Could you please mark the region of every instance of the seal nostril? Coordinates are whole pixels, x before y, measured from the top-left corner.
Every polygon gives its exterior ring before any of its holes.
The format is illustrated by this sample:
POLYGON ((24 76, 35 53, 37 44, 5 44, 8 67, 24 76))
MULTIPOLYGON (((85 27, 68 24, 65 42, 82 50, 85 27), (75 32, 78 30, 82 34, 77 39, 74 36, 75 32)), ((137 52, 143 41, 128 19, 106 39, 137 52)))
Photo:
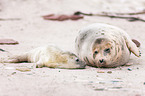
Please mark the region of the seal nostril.
POLYGON ((100 61, 100 63, 102 63, 104 62, 104 59, 102 59, 98 61, 100 61))

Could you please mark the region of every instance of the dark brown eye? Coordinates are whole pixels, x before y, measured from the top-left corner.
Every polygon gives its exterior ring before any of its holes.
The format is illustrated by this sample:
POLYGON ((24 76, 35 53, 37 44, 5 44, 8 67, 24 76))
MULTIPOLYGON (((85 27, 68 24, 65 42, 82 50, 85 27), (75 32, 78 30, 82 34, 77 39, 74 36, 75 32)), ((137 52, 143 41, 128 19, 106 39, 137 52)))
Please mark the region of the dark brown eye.
POLYGON ((108 48, 104 50, 106 53, 110 53, 110 48, 108 48))
POLYGON ((96 54, 99 52, 97 51, 93 52, 96 54))
POLYGON ((79 62, 79 59, 76 59, 76 62, 79 62))

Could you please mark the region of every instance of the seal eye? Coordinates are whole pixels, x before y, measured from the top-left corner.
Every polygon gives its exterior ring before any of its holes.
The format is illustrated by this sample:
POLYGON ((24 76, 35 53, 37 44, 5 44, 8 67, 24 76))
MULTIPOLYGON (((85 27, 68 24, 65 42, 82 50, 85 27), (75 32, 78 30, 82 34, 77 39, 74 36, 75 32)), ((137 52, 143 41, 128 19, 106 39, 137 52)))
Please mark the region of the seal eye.
POLYGON ((79 59, 77 57, 76 62, 79 62, 79 59))
POLYGON ((97 51, 93 52, 96 54, 99 52, 97 51))
POLYGON ((110 48, 108 48, 104 50, 106 53, 110 53, 110 48))

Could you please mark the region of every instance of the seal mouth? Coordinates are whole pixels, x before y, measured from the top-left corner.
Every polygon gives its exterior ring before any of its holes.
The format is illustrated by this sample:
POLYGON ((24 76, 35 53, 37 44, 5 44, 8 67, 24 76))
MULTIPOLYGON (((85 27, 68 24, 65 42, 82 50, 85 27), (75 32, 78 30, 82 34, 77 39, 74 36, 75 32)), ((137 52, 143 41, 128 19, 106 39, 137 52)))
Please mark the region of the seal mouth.
POLYGON ((117 66, 110 64, 105 64, 107 63, 103 64, 98 63, 95 65, 99 68, 116 68, 117 66))
POLYGON ((99 60, 96 65, 98 66, 96 67, 102 68, 107 66, 106 60, 105 62, 102 58, 102 60, 99 60))
POLYGON ((105 68, 107 66, 103 64, 104 65, 101 64, 98 64, 97 67, 100 68, 105 68))

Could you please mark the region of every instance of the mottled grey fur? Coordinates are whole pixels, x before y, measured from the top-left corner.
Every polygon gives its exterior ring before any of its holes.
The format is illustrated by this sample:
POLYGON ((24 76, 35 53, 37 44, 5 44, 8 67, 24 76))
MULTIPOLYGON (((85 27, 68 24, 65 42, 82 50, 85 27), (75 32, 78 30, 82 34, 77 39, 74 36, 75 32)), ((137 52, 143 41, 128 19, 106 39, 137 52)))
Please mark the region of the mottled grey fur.
POLYGON ((134 54, 139 57, 140 55, 140 51, 132 41, 127 33, 123 30, 117 27, 111 25, 99 23, 94 23, 96 24, 93 24, 80 30, 79 34, 76 39, 76 51, 79 58, 87 63, 88 63, 88 65, 99 67, 115 67, 126 64, 129 60, 131 51, 134 54))

